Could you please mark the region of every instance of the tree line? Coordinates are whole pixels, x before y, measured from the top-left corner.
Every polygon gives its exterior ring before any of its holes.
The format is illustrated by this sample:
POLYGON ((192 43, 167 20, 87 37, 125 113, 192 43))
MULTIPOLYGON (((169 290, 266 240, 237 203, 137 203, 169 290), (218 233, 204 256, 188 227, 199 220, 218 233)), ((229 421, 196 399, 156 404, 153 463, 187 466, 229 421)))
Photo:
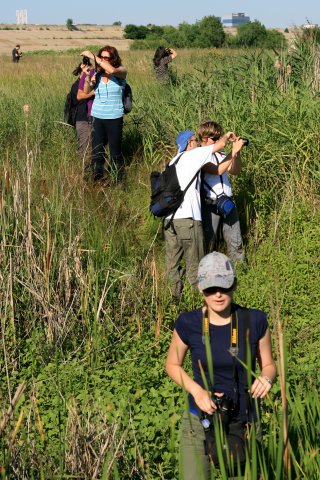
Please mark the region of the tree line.
POLYGON ((189 24, 185 22, 176 27, 170 26, 158 26, 156 25, 140 26, 129 24, 124 28, 124 38, 134 40, 132 48, 152 48, 156 45, 162 44, 167 45, 171 45, 177 48, 208 48, 235 47, 280 48, 286 46, 286 40, 284 34, 274 29, 269 30, 257 20, 239 26, 235 35, 226 33, 219 18, 215 16, 206 16, 193 24, 189 24))

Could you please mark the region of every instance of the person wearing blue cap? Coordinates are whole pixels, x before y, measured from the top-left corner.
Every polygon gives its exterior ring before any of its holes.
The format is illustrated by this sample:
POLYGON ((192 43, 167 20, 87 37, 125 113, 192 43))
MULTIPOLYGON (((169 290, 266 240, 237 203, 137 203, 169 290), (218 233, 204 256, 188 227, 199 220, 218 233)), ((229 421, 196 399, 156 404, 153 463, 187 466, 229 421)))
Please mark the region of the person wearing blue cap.
POLYGON ((193 131, 186 130, 179 133, 176 139, 178 150, 177 155, 171 160, 170 164, 175 163, 177 176, 181 190, 185 190, 188 185, 183 201, 174 214, 165 219, 164 227, 164 233, 166 245, 166 259, 165 276, 171 288, 171 292, 176 301, 180 300, 183 288, 183 278, 184 270, 180 262, 184 256, 187 276, 191 285, 196 289, 197 283, 197 271, 199 262, 204 254, 204 243, 202 227, 200 192, 201 177, 200 173, 201 169, 209 173, 219 175, 225 172, 243 145, 233 132, 228 132, 224 135, 212 146, 197 148, 197 140, 193 131), (224 148, 230 139, 232 143, 232 151, 227 160, 215 166, 212 161, 212 153, 224 148))
POLYGON ((203 296, 204 306, 189 312, 182 313, 175 322, 171 343, 167 355, 166 370, 171 379, 188 393, 188 407, 182 418, 180 450, 180 476, 185 480, 210 480, 211 476, 211 466, 220 467, 217 441, 221 427, 225 435, 221 447, 226 469, 232 478, 238 467, 244 470, 250 450, 245 439, 255 424, 256 435, 251 438, 256 439, 260 448, 262 437, 259 422, 259 401, 268 395, 276 376, 276 368, 272 352, 270 332, 266 313, 260 310, 242 307, 233 302, 233 294, 237 285, 236 272, 230 259, 222 253, 212 252, 201 259, 198 270, 198 287, 203 296), (189 375, 183 366, 188 349, 190 352, 193 376, 189 375), (260 370, 259 374, 254 374, 258 360, 260 370))

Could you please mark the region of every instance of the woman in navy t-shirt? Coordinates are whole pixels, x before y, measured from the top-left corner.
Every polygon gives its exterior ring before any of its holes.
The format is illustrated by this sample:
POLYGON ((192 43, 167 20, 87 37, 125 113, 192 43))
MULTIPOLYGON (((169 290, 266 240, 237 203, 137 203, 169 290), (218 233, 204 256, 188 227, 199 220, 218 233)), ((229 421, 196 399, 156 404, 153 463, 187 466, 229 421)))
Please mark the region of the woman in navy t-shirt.
POLYGON ((179 316, 176 322, 166 364, 167 372, 172 379, 189 393, 189 410, 185 412, 182 422, 181 453, 183 480, 205 478, 210 479, 210 462, 204 447, 205 433, 200 421, 207 415, 211 416, 219 410, 219 402, 223 401, 228 407, 228 429, 241 433, 251 423, 257 419, 254 399, 262 399, 267 395, 276 376, 276 368, 272 355, 270 335, 266 314, 260 310, 244 308, 232 302, 233 293, 236 287, 236 275, 230 259, 221 253, 213 252, 204 257, 200 262, 198 272, 198 286, 204 296, 205 306, 179 316), (185 356, 189 349, 191 354, 193 378, 190 377, 183 367, 185 356), (261 371, 260 376, 251 379, 246 370, 254 372, 257 358, 261 371), (207 358, 205 347, 206 337, 210 343, 211 360, 207 358), (240 362, 246 363, 248 358, 252 360, 248 370, 240 362), (210 392, 206 389, 202 376, 202 369, 210 392), (213 367, 213 374, 210 374, 210 361, 213 367))

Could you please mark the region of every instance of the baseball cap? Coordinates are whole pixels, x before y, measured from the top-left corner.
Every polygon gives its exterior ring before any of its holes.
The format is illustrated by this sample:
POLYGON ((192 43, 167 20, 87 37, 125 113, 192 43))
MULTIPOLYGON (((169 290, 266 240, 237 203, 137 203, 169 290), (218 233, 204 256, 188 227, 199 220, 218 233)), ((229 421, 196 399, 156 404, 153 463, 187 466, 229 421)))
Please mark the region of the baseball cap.
POLYGON ((231 288, 236 279, 236 274, 231 261, 227 256, 219 252, 212 252, 203 257, 199 263, 198 272, 198 286, 201 291, 211 287, 231 288))
POLYGON ((179 133, 176 138, 176 142, 178 147, 178 153, 184 152, 187 147, 188 142, 189 138, 190 138, 195 135, 194 132, 193 132, 189 130, 186 130, 179 133))

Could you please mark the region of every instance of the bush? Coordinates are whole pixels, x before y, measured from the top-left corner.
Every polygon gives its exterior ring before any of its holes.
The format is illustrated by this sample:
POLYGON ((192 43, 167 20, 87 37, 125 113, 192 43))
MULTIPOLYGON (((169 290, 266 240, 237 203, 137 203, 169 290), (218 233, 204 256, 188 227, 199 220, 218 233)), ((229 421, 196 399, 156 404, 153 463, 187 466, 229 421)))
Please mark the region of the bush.
POLYGON ((72 31, 73 29, 73 20, 70 18, 69 17, 66 21, 66 25, 68 30, 72 31))
POLYGON ((138 39, 145 39, 149 31, 148 27, 142 26, 137 26, 132 24, 128 24, 124 29, 124 38, 129 39, 137 40, 138 39))

